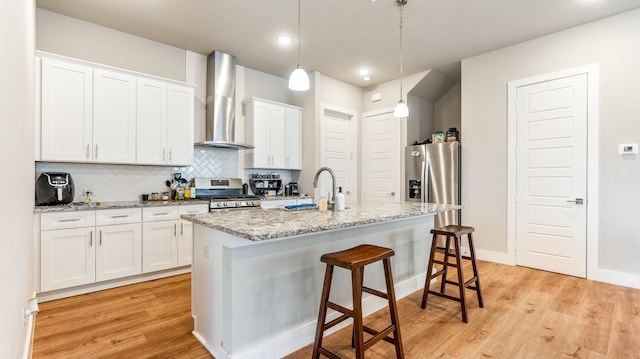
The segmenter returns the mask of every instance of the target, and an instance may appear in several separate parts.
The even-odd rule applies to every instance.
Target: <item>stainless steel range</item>
[[[201,199],[210,200],[209,210],[226,209],[243,208],[260,207],[260,197],[256,195],[243,194],[243,189],[242,180],[238,178],[195,178],[196,198]]]

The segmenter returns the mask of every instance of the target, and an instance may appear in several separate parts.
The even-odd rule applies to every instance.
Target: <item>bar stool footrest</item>
[[[387,336],[396,329],[395,325],[391,324],[390,326],[381,331],[378,331],[364,325],[362,330],[374,336],[368,340],[364,342],[364,346],[365,350],[369,348],[372,345],[376,343],[381,340],[385,341],[392,344],[396,344],[394,338]]]
[[[342,359],[342,358],[333,353],[326,349],[322,347],[320,347],[318,351],[319,351],[319,353],[331,359]]]
[[[364,287],[363,285],[362,290],[362,291],[379,297],[388,300],[388,296],[387,293],[382,292],[368,287]]]
[[[429,289],[428,293],[431,294],[444,298],[458,302],[461,302],[461,299],[457,297],[454,297],[450,295],[434,291],[430,290]]]

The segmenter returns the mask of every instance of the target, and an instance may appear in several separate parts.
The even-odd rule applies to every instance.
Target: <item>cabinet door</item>
[[[170,221],[163,221],[143,223],[143,239],[142,272],[146,273],[160,270],[173,268],[177,266],[177,219]]]
[[[101,281],[124,277],[142,273],[142,231],[140,222],[133,224],[126,224],[97,227],[96,268],[96,281]]]
[[[250,120],[252,124],[252,133],[250,137],[252,139],[254,147],[253,152],[253,167],[258,168],[270,168],[270,132],[270,108],[269,104],[255,101],[252,104],[252,115]]]
[[[136,151],[137,163],[144,164],[165,164],[167,156],[166,148],[167,128],[167,114],[166,110],[167,98],[167,87],[166,83],[144,78],[137,78],[137,151]]]
[[[179,224],[178,251],[178,266],[186,266],[192,264],[192,258],[193,236],[193,223],[189,221],[183,220],[179,220]]]
[[[271,158],[270,163],[270,168],[285,168],[286,157],[285,140],[285,108],[282,106],[274,105],[270,105],[269,127],[269,137],[270,143],[269,145]]]
[[[72,229],[41,231],[41,291],[48,291],[91,283],[95,282],[95,241],[94,228],[76,228]]]
[[[285,113],[285,134],[286,156],[285,167],[288,169],[301,169],[302,166],[301,161],[301,110],[290,108],[286,108]]]
[[[94,76],[93,121],[93,160],[97,162],[124,163],[134,163],[136,159],[136,76],[121,73],[95,69]]]
[[[193,230],[193,223],[185,220],[179,220],[178,252],[178,266],[192,265]],[[209,206],[205,204],[201,205],[189,205],[179,206],[178,215],[189,214],[205,213],[209,212]]]
[[[41,141],[41,159],[47,161],[68,161],[81,162],[90,160],[92,155],[92,68],[85,66],[44,58],[42,62],[41,85],[41,138],[36,140]]]
[[[167,163],[177,165],[189,165],[193,163],[194,149],[193,137],[194,127],[194,92],[193,88],[171,84],[168,85],[167,102]]]

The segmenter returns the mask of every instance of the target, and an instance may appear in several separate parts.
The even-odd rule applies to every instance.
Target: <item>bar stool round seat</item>
[[[422,309],[426,308],[428,295],[431,294],[460,303],[463,322],[467,323],[468,319],[466,303],[465,289],[476,290],[479,307],[484,307],[477,267],[472,235],[474,228],[470,227],[453,225],[449,225],[444,227],[430,230],[433,236],[423,296],[421,305]],[[443,260],[436,259],[437,249],[437,235],[446,236],[446,242],[444,251]],[[473,276],[465,281],[463,274],[463,259],[471,262]],[[469,246],[470,256],[463,256],[460,249],[461,239],[466,234]],[[458,286],[459,296],[457,297],[445,294],[445,285],[448,284]],[[435,291],[430,289],[431,280],[441,276],[440,291]],[[457,281],[452,281],[447,279],[448,267],[455,267],[457,275]],[[434,264],[442,265],[441,269],[433,273]],[[451,263],[449,257],[453,257],[455,263]],[[451,241],[453,241],[453,247],[451,247]],[[453,253],[449,252],[453,249]]]
[[[323,335],[325,331],[349,318],[353,318],[352,345],[355,349],[356,358],[360,359],[364,358],[364,352],[373,345],[381,340],[394,344],[397,358],[404,358],[401,336],[398,321],[398,314],[391,269],[390,257],[394,255],[394,251],[388,248],[365,244],[342,251],[324,254],[321,257],[321,261],[326,263],[326,268],[312,357],[317,359],[321,354],[329,358],[339,358],[339,356],[322,346]],[[378,331],[363,325],[362,308],[362,292],[371,294],[388,300],[391,324],[384,329]],[[351,271],[353,310],[345,307],[329,301],[333,270],[336,266]],[[387,293],[363,286],[364,268],[368,265],[382,260]],[[325,324],[328,308],[343,313],[337,318]],[[367,340],[364,340],[364,331],[373,336]],[[389,336],[393,332],[393,337]]]

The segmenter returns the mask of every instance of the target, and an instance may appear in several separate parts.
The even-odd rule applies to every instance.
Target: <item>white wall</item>
[[[454,127],[460,130],[461,124],[461,85],[459,83],[455,85],[435,103],[434,112],[435,121],[434,122],[434,128],[432,132],[440,130],[446,134],[448,129]]]
[[[617,144],[622,143],[640,143],[640,45],[640,9],[615,16],[468,59],[462,61],[462,97],[463,181],[464,217],[466,224],[476,226],[477,248],[484,251],[507,252],[507,82],[537,75],[599,62],[600,69],[599,180],[600,218],[598,238],[599,259],[596,267],[622,273],[640,275],[640,224],[637,213],[637,205],[640,201],[640,160],[638,156],[624,158],[617,155]]]
[[[35,23],[35,1],[13,0],[5,0],[0,3],[0,77],[0,124],[1,162],[12,178],[10,185],[3,192],[0,210],[0,228],[2,228],[0,258],[0,358],[22,358],[26,335],[26,328],[23,324],[23,308],[35,290],[34,279],[32,226],[34,189],[33,175],[34,171],[34,63]]]
[[[37,31],[36,48],[40,50],[116,67],[172,79],[179,81],[186,81],[185,66],[186,61],[185,50],[105,27],[42,9],[37,9]]]

